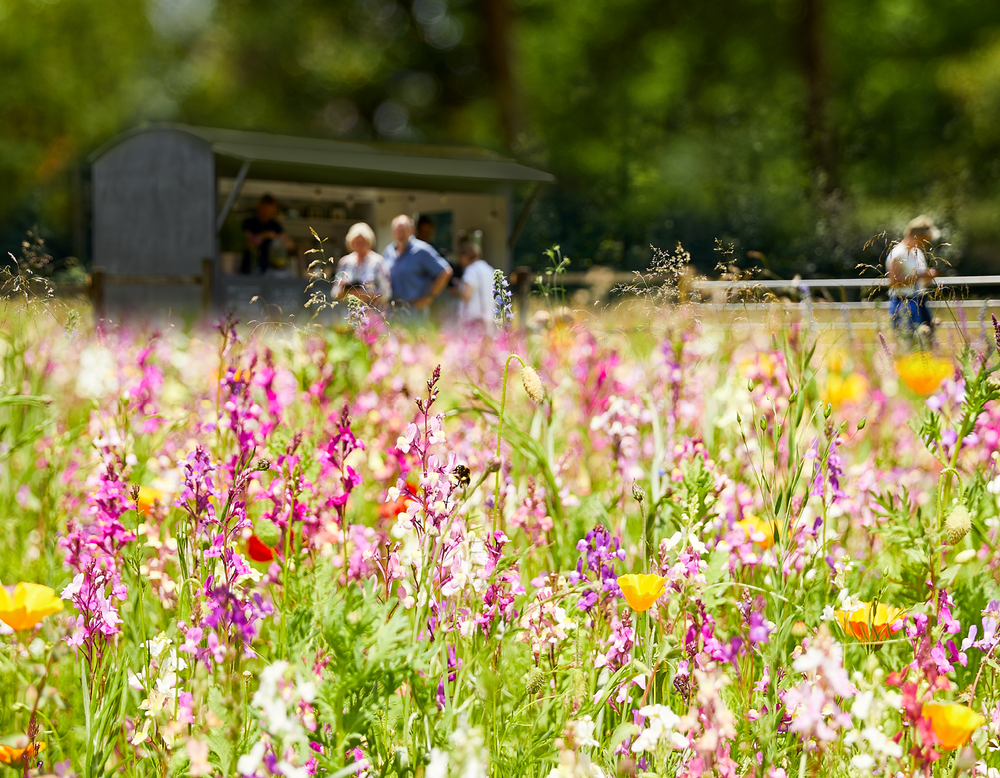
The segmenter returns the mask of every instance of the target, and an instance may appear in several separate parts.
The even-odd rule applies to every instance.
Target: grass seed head
[[[950,512],[945,523],[945,527],[949,544],[954,545],[961,541],[971,529],[971,521],[968,509],[963,505],[956,505]]]
[[[526,365],[521,371],[523,385],[527,394],[532,401],[537,404],[541,404],[545,398],[545,393],[543,385],[540,378],[534,368]]]

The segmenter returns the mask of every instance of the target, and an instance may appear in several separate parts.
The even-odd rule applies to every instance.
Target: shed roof
[[[173,123],[158,123],[135,128],[117,136],[94,152],[90,158],[93,163],[112,148],[134,135],[157,131],[174,131],[189,134],[206,142],[216,156],[217,174],[234,177],[244,162],[250,161],[249,176],[255,179],[398,188],[487,192],[505,188],[517,182],[547,183],[555,180],[551,174],[531,168],[498,154],[478,148],[420,145],[359,143],[233,130],[199,127]]]

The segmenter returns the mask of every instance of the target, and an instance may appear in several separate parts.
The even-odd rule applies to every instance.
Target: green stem
[[[501,398],[501,403],[498,427],[498,435],[496,453],[497,460],[500,461],[501,446],[505,409],[507,384],[510,364],[512,360],[517,359],[524,368],[525,362],[518,356],[512,353],[506,361],[503,378]],[[500,510],[500,502],[499,498],[500,490],[500,483],[502,470],[502,466],[497,469],[495,484],[493,532],[497,532]]]
[[[85,663],[81,658],[80,662],[82,691],[84,706],[86,738],[86,746],[84,768],[84,775],[88,778],[92,775],[91,770],[91,765],[93,749],[92,717],[91,710],[91,701],[88,687],[86,667]]]

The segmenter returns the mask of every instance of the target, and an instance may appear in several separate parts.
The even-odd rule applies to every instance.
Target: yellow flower
[[[877,642],[889,638],[891,634],[891,626],[906,615],[906,610],[880,603],[875,606],[869,602],[862,602],[858,608],[852,611],[836,610],[835,614],[838,621],[843,630],[863,642]]]
[[[163,490],[148,486],[140,486],[137,502],[140,512],[144,515],[149,515],[153,507],[156,502],[164,503],[166,494]]]
[[[768,378],[773,378],[775,370],[775,361],[772,356],[764,352],[758,352],[754,356],[743,359],[739,364],[739,372],[745,377],[752,377],[755,375],[762,375]]]
[[[985,718],[968,707],[955,703],[932,702],[925,703],[922,707],[922,715],[931,721],[933,731],[945,749],[955,749],[968,742],[973,732],[985,723]]]
[[[763,520],[752,514],[747,514],[746,518],[736,522],[736,526],[741,528],[748,539],[761,546],[765,551],[774,545],[776,530],[775,522],[768,520]]]
[[[827,353],[826,360],[826,364],[829,371],[838,373],[842,372],[846,358],[845,352],[839,348],[833,348]]]
[[[32,747],[32,744],[28,743],[23,747],[17,747],[4,745],[0,744],[0,764],[13,765],[20,765],[26,753],[29,758],[34,756],[45,748],[45,743],[39,742]],[[19,740],[23,741],[27,739],[22,736]]]
[[[827,379],[823,400],[835,406],[840,406],[846,404],[856,404],[862,401],[867,394],[868,384],[866,378],[858,373],[851,373],[845,378],[835,374],[830,374]]]
[[[22,631],[33,628],[45,617],[62,610],[63,606],[61,599],[57,598],[53,589],[38,584],[21,582],[16,585],[13,599],[4,587],[0,586],[0,620],[15,630]]]
[[[618,583],[629,606],[636,612],[643,612],[649,609],[664,592],[667,579],[658,575],[644,574],[630,574],[618,577]]]
[[[936,390],[943,380],[953,374],[953,366],[948,360],[934,356],[928,352],[917,352],[903,357],[895,361],[895,367],[900,378],[907,387],[916,394],[923,396],[928,396]]]

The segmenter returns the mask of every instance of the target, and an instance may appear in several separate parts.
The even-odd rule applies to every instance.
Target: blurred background
[[[645,269],[653,246],[671,249],[681,241],[701,270],[711,270],[720,258],[715,241],[731,244],[741,265],[759,264],[778,275],[852,275],[859,263],[874,261],[918,212],[934,216],[950,246],[942,254],[963,274],[1000,272],[1000,4],[992,0],[730,0],[696,3],[668,0],[89,0],[0,0],[0,250],[18,255],[27,231],[36,223],[57,261],[73,254],[87,263],[87,155],[118,132],[151,120],[349,140],[462,144],[492,149],[554,174],[559,183],[541,188],[515,249],[515,263],[544,267],[543,250],[558,242],[576,269],[596,264]]]

